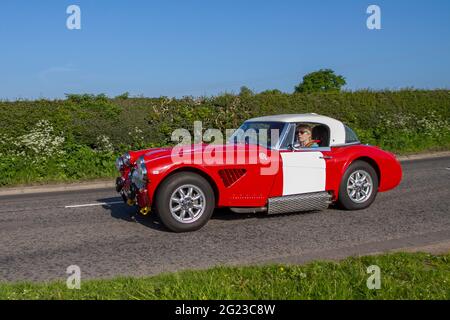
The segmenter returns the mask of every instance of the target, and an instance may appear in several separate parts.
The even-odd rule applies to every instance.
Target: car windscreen
[[[244,122],[239,129],[236,130],[230,138],[228,142],[234,144],[240,143],[244,144],[248,144],[259,145],[271,149],[277,146],[281,135],[287,123],[281,122],[252,122]]]

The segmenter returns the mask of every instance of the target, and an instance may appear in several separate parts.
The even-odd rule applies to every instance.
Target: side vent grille
[[[224,184],[227,188],[234,184],[236,182],[243,176],[245,175],[246,171],[246,169],[222,169],[224,170],[219,170],[219,174]]]

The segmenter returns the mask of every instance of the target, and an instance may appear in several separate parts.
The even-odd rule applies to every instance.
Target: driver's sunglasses
[[[298,134],[302,135],[306,133],[311,133],[309,131],[305,131],[301,130],[300,132],[299,130],[297,134],[300,135]]]

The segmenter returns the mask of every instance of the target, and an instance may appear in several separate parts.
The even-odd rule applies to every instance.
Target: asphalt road
[[[151,216],[131,218],[130,214],[136,210],[116,202],[120,201],[114,190],[103,190],[8,196],[0,197],[0,281],[65,279],[67,266],[79,265],[82,278],[107,278],[120,275],[150,275],[164,272],[221,265],[237,265],[253,263],[283,262],[296,263],[316,259],[340,258],[350,255],[364,254],[414,246],[424,246],[450,242],[450,157],[435,159],[403,162],[404,176],[401,186],[392,191],[379,194],[374,204],[366,210],[353,212],[330,209],[320,212],[279,215],[275,216],[236,214],[226,210],[217,210],[211,221],[202,229],[194,233],[177,234],[166,231]],[[94,206],[65,208],[67,205],[98,204]],[[113,204],[97,205],[104,202]]]

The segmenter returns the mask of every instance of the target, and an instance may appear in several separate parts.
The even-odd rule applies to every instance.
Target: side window
[[[297,124],[292,124],[291,129],[295,129],[290,134],[290,141],[293,141],[294,144],[307,144],[300,148],[310,148],[325,147],[329,147],[330,135],[330,131],[327,125],[316,123],[295,123]],[[306,130],[305,136],[300,136],[299,133]],[[305,140],[301,141],[302,137]]]
[[[347,126],[345,124],[345,143],[354,143],[359,142],[359,140],[357,136],[354,131]]]
[[[317,124],[313,126],[312,131],[312,139],[316,141],[320,148],[321,147],[329,147],[330,135],[330,130],[327,125],[321,124]]]

